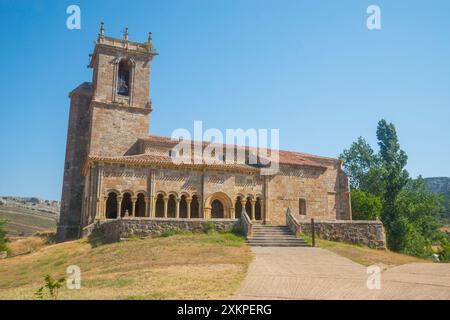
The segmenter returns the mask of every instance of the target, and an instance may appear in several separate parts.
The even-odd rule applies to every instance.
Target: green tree
[[[444,198],[438,194],[431,193],[427,187],[423,178],[420,176],[414,180],[409,180],[407,184],[400,193],[396,200],[396,209],[399,215],[405,216],[410,223],[414,225],[418,232],[426,238],[436,242],[440,237],[440,233],[439,229],[441,225],[439,221],[439,216],[443,209]]]
[[[382,206],[381,201],[379,197],[367,192],[357,189],[352,189],[351,194],[352,216],[354,220],[375,220],[380,218]]]
[[[356,189],[359,188],[364,177],[370,170],[376,162],[374,152],[370,145],[366,141],[363,137],[358,137],[357,141],[353,142],[349,149],[345,149],[338,159],[345,161],[343,165],[346,172],[348,173],[351,186]]]
[[[379,147],[379,156],[381,167],[380,173],[384,184],[384,189],[381,196],[383,207],[381,215],[382,220],[387,230],[387,235],[388,247],[398,251],[404,235],[399,227],[402,223],[398,222],[398,211],[396,208],[396,199],[409,180],[409,175],[405,168],[408,159],[406,154],[400,147],[395,127],[392,123],[388,123],[383,119],[379,121],[376,133]]]
[[[8,251],[7,243],[6,232],[4,228],[7,222],[6,220],[0,220],[0,252],[7,251]]]
[[[359,137],[350,147],[350,148],[343,151],[339,158],[344,161],[343,168],[348,173],[351,186],[353,189],[357,189],[379,196],[383,193],[383,181],[381,178],[381,171],[379,157],[375,154],[373,150],[363,137]]]

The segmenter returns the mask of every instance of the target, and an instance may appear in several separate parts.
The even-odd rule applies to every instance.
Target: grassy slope
[[[11,236],[16,236],[23,232],[24,236],[30,235],[38,231],[56,230],[56,221],[54,216],[47,214],[43,213],[39,213],[36,211],[23,208],[15,208],[0,206],[0,219],[4,219],[8,220],[6,227],[7,234]]]
[[[373,265],[382,265],[387,268],[409,263],[422,262],[429,262],[428,260],[424,260],[419,258],[398,253],[387,250],[382,250],[372,249],[365,246],[360,246],[338,242],[334,242],[321,239],[316,239],[316,246],[327,249],[337,254],[347,258],[353,261],[366,266]]]
[[[78,290],[63,289],[60,295],[61,299],[208,299],[228,297],[237,289],[246,272],[251,256],[250,250],[242,238],[229,234],[197,234],[193,235],[179,235],[163,238],[136,240],[92,247],[86,240],[82,240],[47,246],[32,254],[0,260],[0,299],[32,299],[34,293],[43,283],[44,276],[50,273],[54,278],[64,275],[67,265],[77,265],[81,268],[82,288]]]

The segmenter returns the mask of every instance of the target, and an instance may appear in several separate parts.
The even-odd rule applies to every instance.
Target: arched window
[[[200,207],[199,203],[198,198],[195,194],[192,198],[190,211],[191,214],[191,218],[200,218],[200,213],[199,211]]]
[[[252,211],[251,198],[249,197],[247,197],[245,206],[245,210],[248,216],[252,219],[254,219],[254,217],[252,217]]]
[[[145,201],[145,195],[141,193],[139,193],[137,197],[135,212],[136,217],[145,217],[146,204]]]
[[[179,217],[182,218],[187,218],[187,205],[186,196],[182,194],[179,206]]]
[[[116,219],[117,217],[117,197],[116,193],[112,192],[111,191],[108,195],[108,197],[106,203],[106,218],[109,219]]]
[[[124,193],[123,196],[121,206],[121,216],[123,217],[127,216],[131,216],[132,212],[132,207],[131,194],[129,193]]]
[[[164,217],[164,197],[162,194],[158,194],[156,202],[155,213],[156,217]]]
[[[258,196],[256,199],[255,208],[255,220],[262,220],[261,200]]]
[[[175,218],[176,216],[176,200],[175,195],[171,194],[169,197],[168,202],[168,211],[167,216],[171,218]]]
[[[123,96],[129,96],[130,89],[131,67],[131,63],[126,59],[122,59],[119,63],[118,71],[117,84],[117,94]]]
[[[307,210],[306,201],[305,199],[299,199],[299,214],[301,215],[305,215],[307,214]]]
[[[224,208],[222,203],[218,200],[214,200],[211,205],[211,216],[213,219],[216,218],[224,218]]]
[[[241,197],[237,197],[237,199],[235,205],[235,218],[240,220],[241,216],[243,210],[241,202]]]

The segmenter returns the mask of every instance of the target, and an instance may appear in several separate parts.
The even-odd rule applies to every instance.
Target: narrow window
[[[131,67],[129,61],[125,59],[122,59],[119,64],[118,74],[117,93],[122,96],[129,96],[130,85],[130,81]]]
[[[306,215],[306,210],[307,212],[306,205],[306,200],[304,199],[299,199],[299,214],[302,215]]]

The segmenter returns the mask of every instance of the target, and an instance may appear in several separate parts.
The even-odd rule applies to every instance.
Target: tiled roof
[[[309,154],[296,152],[282,150],[278,150],[279,156],[279,163],[282,164],[294,165],[303,166],[320,167],[324,168],[331,163],[338,163],[338,159],[326,157],[317,156]],[[151,135],[145,137],[140,139],[140,140],[149,142],[153,142],[170,146],[174,146],[180,142],[177,140],[172,140],[170,137]],[[254,147],[246,147],[237,145],[233,145],[233,147],[238,148],[243,148],[256,152],[259,150]],[[270,154],[275,150],[268,149],[268,153]],[[208,144],[211,142],[203,142],[203,146]],[[196,142],[192,141],[194,143]]]
[[[179,162],[178,164],[168,155],[164,155],[156,153],[149,154],[144,154],[125,156],[112,157],[96,156],[90,156],[88,160],[95,161],[101,161],[115,163],[127,163],[139,165],[151,165],[176,166],[180,164]],[[208,162],[202,162],[202,158],[191,158],[186,160],[182,165],[193,168],[207,166],[210,168],[227,169],[251,171],[260,171],[257,167],[251,165],[236,163],[228,163],[220,161],[216,159],[212,159]]]

